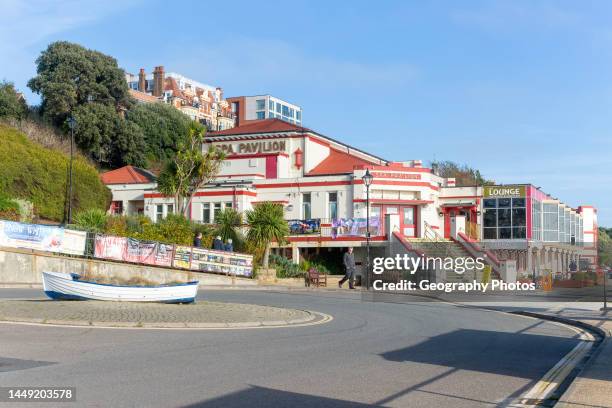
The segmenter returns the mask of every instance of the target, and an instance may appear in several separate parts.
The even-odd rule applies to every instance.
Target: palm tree
[[[240,236],[239,229],[242,224],[242,215],[237,211],[232,208],[228,208],[216,214],[215,219],[216,227],[214,235],[220,235],[223,241],[230,239],[234,242],[234,246],[238,245],[242,237]]]
[[[253,210],[246,212],[247,223],[249,224],[249,230],[247,235],[247,239],[257,245],[265,248],[263,260],[263,268],[267,269],[269,265],[270,246],[272,241],[276,241],[280,244],[284,242],[285,238],[289,233],[288,225],[284,218],[283,208],[280,204],[269,202],[264,202],[255,206]]]

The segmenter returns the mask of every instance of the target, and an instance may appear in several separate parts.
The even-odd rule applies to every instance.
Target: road
[[[403,407],[488,407],[503,404],[523,394],[577,343],[574,332],[562,326],[512,315],[433,302],[398,303],[364,302],[358,293],[345,291],[327,292],[301,291],[282,292],[230,290],[200,292],[199,299],[280,306],[319,311],[333,316],[335,320],[323,325],[289,328],[208,331],[71,328],[0,324],[0,386],[77,386],[77,402],[65,406],[118,407],[345,407],[376,405]],[[0,289],[0,298],[40,297],[42,291],[31,289]]]

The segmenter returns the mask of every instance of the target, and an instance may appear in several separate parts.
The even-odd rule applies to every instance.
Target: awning
[[[445,203],[441,203],[441,207],[468,207],[477,206],[477,204],[475,200],[460,200],[458,201],[449,202]]]

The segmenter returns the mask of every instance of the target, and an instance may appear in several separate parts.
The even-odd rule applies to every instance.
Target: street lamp
[[[366,187],[366,251],[366,261],[365,282],[366,290],[369,290],[370,268],[370,201],[369,190],[371,183],[372,185],[373,177],[370,173],[368,168],[365,173],[362,177],[363,182]]]
[[[67,119],[67,123],[70,129],[71,134],[70,149],[70,158],[69,179],[68,202],[68,210],[67,223],[70,224],[72,215],[72,183],[73,165],[74,133],[74,129],[76,125],[76,120],[72,115]]]

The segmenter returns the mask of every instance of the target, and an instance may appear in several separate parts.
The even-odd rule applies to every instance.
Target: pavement
[[[329,290],[254,291],[216,290],[198,292],[198,302],[225,302],[315,311],[334,316],[327,324],[274,328],[267,330],[156,330],[0,324],[0,383],[4,386],[76,386],[77,402],[53,405],[71,407],[240,407],[247,405],[261,407],[350,407],[373,406],[416,407],[487,407],[508,405],[529,391],[554,366],[581,342],[574,331],[565,326],[515,315],[439,302],[424,298],[414,298],[412,302],[366,302],[359,291]],[[44,299],[43,291],[30,289],[1,289],[0,299]],[[21,402],[22,407],[41,406]]]

